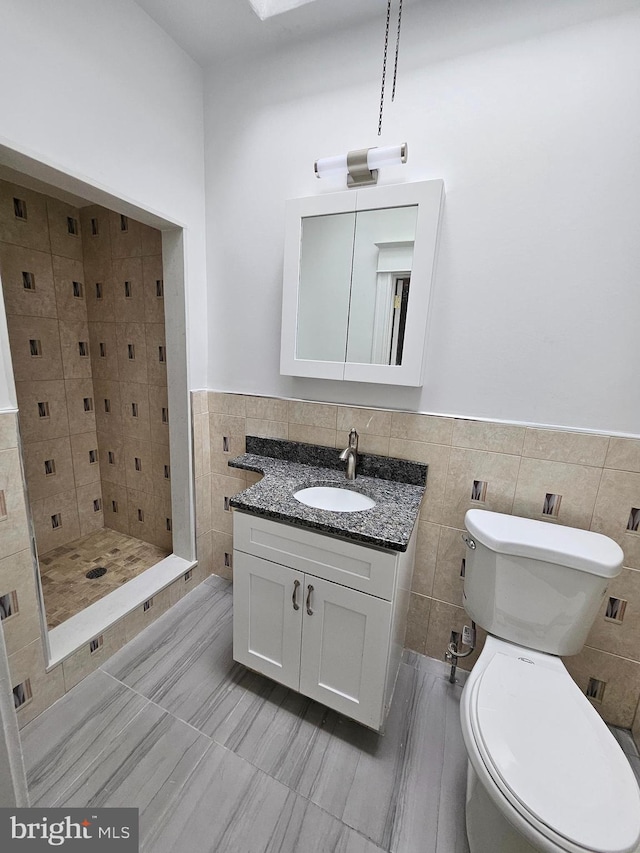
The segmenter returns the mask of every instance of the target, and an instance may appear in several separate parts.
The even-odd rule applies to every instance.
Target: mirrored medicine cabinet
[[[286,218],[281,349],[281,373],[286,375],[413,386],[422,386],[428,315],[435,265],[440,214],[444,196],[443,181],[433,180],[290,200],[286,205]]]

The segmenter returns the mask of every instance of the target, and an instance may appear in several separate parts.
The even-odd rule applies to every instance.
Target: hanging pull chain
[[[399,49],[401,25],[402,13],[402,6],[403,0],[399,0],[398,20],[397,29],[397,34],[394,69],[392,96],[392,103],[395,98],[397,74],[398,65]]]
[[[382,73],[380,102],[378,126],[378,136],[382,135],[381,134],[383,118],[384,99],[388,46],[390,25],[391,5],[391,0],[387,0],[387,10],[385,36]]]

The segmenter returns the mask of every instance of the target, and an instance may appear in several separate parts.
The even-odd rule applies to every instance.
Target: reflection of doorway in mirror
[[[402,364],[413,253],[413,241],[399,241],[392,243],[377,243],[378,257],[371,351],[371,363],[398,366]]]

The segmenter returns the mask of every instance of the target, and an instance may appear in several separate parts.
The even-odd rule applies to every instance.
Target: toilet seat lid
[[[487,769],[496,781],[501,780],[524,819],[531,815],[558,837],[554,840],[560,845],[563,838],[580,847],[601,853],[627,853],[634,850],[640,837],[640,794],[630,765],[612,735],[565,670],[498,653],[490,660],[477,685],[474,727]]]

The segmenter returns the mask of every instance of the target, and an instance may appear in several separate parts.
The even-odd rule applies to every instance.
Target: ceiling
[[[326,35],[379,17],[383,29],[387,5],[386,0],[315,0],[263,21],[254,13],[248,0],[136,0],[137,4],[158,24],[191,56],[203,67],[216,63],[222,58],[236,54],[264,53],[292,43]],[[405,4],[409,5],[419,0],[404,0]],[[393,0],[393,7],[397,10],[398,0]]]

